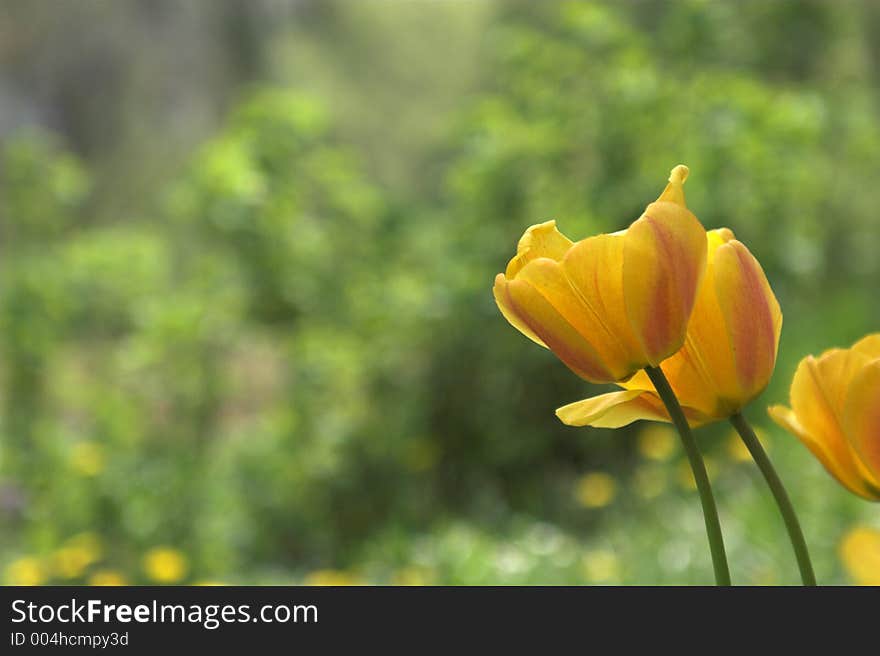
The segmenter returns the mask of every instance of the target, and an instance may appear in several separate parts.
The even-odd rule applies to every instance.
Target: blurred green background
[[[787,399],[787,385],[799,358],[880,330],[880,94],[880,4],[871,0],[562,2],[232,0],[80,2],[1,0],[0,19],[0,573],[5,583],[387,583],[414,584],[711,583],[711,568],[699,504],[677,437],[658,423],[614,431],[564,428],[553,409],[606,388],[589,386],[506,324],[494,305],[490,287],[528,225],[552,218],[573,238],[626,227],[660,191],[673,164],[689,164],[688,203],[707,227],[730,226],[762,262],[786,316],[779,361],[771,387],[749,410],[794,500],[822,583],[868,582],[880,572],[880,510],[840,488],[797,441],[768,422],[764,408]],[[736,584],[794,584],[800,580],[786,535],[764,483],[725,423],[698,431],[709,463]]]

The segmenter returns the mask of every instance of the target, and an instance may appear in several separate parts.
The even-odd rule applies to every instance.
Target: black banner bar
[[[138,653],[142,650],[191,647],[268,650],[272,645],[325,650],[354,644],[365,647],[410,648],[412,653],[428,647],[469,647],[477,637],[497,647],[533,645],[564,652],[564,645],[581,644],[584,652],[612,653],[641,645],[684,647],[696,629],[712,633],[727,646],[738,639],[747,644],[758,632],[792,630],[801,633],[829,625],[828,610],[837,606],[841,590],[790,588],[772,589],[734,588],[417,587],[178,587],[91,588],[87,587],[0,588],[6,630],[0,642],[2,654],[113,650]],[[876,608],[875,598],[868,599],[857,590],[842,591],[863,599],[862,607]],[[600,644],[616,646],[610,651],[594,648]],[[854,599],[843,607],[858,608]]]

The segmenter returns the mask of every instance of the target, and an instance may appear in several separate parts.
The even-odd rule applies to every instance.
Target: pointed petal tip
[[[683,186],[689,175],[689,168],[683,164],[679,164],[671,170],[667,185],[657,200],[659,202],[671,202],[686,208],[686,201]]]
[[[689,176],[689,169],[686,165],[680,164],[673,168],[670,174],[669,182],[673,184],[683,185]]]

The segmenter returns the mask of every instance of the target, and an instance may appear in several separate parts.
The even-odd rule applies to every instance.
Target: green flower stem
[[[667,410],[680,436],[692,470],[701,501],[716,581],[718,586],[730,586],[731,582],[722,533],[716,506],[704,462],[683,411],[661,368],[648,366],[645,370]]]
[[[736,413],[729,419],[741,437],[765,479],[773,495],[782,516],[794,551],[804,586],[817,586],[811,561],[803,533],[791,502],[782,482],[753,430],[741,413]]]

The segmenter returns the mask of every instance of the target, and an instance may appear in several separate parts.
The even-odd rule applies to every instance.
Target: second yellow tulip
[[[706,276],[698,293],[683,347],[663,364],[662,368],[691,425],[697,426],[731,417],[763,391],[769,381],[775,365],[782,322],[780,307],[759,263],[728,228],[708,232]],[[647,375],[640,371],[628,381],[619,383],[623,390],[594,397],[562,407],[556,413],[565,424],[576,426],[619,427],[640,419],[670,421],[668,413]]]

